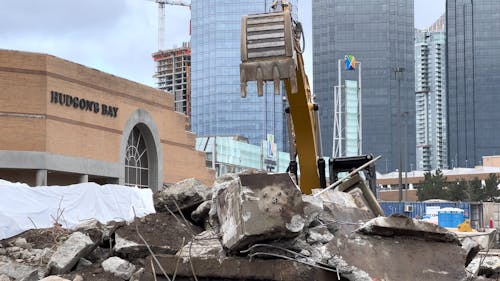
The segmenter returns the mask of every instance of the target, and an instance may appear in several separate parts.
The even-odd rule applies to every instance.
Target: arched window
[[[125,156],[125,185],[130,186],[136,186],[140,188],[149,188],[148,179],[149,175],[148,158],[148,153],[146,144],[145,139],[143,135],[137,126],[133,128],[133,129],[129,136]]]

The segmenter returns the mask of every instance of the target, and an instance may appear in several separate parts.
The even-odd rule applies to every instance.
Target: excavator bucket
[[[293,35],[291,17],[289,11],[284,11],[244,16],[242,19],[241,40],[241,61],[240,68],[241,90],[241,96],[246,97],[247,81],[257,81],[258,96],[263,96],[263,86],[265,81],[274,81],[274,94],[280,94],[280,80],[290,79],[292,87],[292,92],[297,92],[296,71],[296,56],[293,45]]]

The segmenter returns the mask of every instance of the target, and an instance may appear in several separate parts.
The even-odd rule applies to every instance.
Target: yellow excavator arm
[[[320,157],[321,153],[317,112],[318,108],[313,102],[308,80],[305,71],[300,43],[301,29],[300,24],[293,21],[288,4],[283,6],[283,11],[245,16],[242,20],[240,77],[241,81],[241,97],[246,97],[247,81],[257,81],[258,96],[263,96],[264,81],[273,81],[275,94],[280,94],[280,81],[284,81],[289,108],[291,122],[290,135],[294,137],[291,141],[298,156],[300,167],[299,187],[304,194],[311,194],[313,188],[325,187],[324,171],[325,167],[324,160]],[[294,155],[290,155],[293,162]]]

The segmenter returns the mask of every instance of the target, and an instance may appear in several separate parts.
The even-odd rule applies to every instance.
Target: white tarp
[[[16,183],[0,180],[0,239],[4,239],[18,234],[26,230],[37,228],[48,228],[53,226],[56,221],[66,228],[71,228],[90,219],[96,219],[102,223],[106,223],[112,220],[121,221],[131,221],[134,217],[134,210],[137,217],[141,217],[155,212],[151,189],[142,189],[117,185],[107,185],[101,186],[94,183],[85,183],[66,186],[52,186],[30,187],[26,184]]]

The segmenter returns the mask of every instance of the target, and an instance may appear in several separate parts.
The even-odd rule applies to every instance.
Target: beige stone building
[[[149,87],[49,55],[16,51],[0,50],[0,179],[25,182],[31,185],[60,185],[90,181],[101,183],[116,183],[151,188],[157,191],[164,183],[173,183],[186,178],[195,177],[209,185],[213,183],[214,173],[205,167],[205,154],[194,150],[195,135],[185,130],[185,115],[173,111],[173,96]]]

